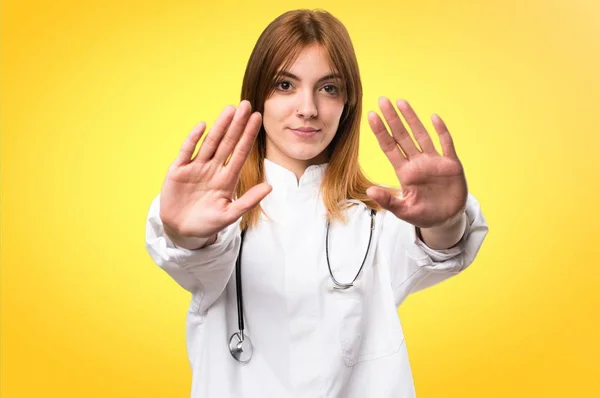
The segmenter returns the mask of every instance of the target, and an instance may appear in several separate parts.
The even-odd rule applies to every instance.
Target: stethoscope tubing
[[[245,363],[251,359],[253,351],[251,340],[244,334],[244,313],[242,285],[241,266],[242,251],[246,229],[241,230],[241,239],[239,252],[236,261],[235,271],[236,285],[236,297],[238,317],[238,331],[231,336],[229,344],[229,350],[234,359],[240,362]],[[370,249],[373,235],[376,212],[377,211],[371,208],[370,235],[366,251],[360,267],[352,282],[348,283],[341,283],[336,280],[332,271],[329,259],[329,234],[330,224],[327,220],[326,227],[326,258],[329,272],[336,289],[340,289],[344,290],[352,287],[362,271]]]

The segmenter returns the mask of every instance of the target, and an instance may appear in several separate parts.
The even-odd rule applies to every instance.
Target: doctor
[[[359,132],[362,110],[362,88],[356,57],[346,29],[333,15],[322,11],[297,10],[282,14],[263,31],[250,57],[243,81],[241,104],[225,108],[208,133],[204,122],[192,129],[165,178],[160,195],[152,201],[147,219],[146,246],[153,260],[192,295],[187,321],[187,348],[192,371],[192,397],[238,398],[337,397],[415,397],[414,384],[397,307],[409,294],[457,274],[472,263],[489,229],[475,198],[468,193],[466,179],[447,127],[438,115],[431,118],[444,153],[436,153],[432,139],[409,104],[401,99],[394,104],[384,97],[378,103],[385,122],[374,111],[368,114],[368,123],[397,175],[401,190],[381,188],[366,178],[358,164]],[[202,135],[206,136],[194,157],[193,153]]]

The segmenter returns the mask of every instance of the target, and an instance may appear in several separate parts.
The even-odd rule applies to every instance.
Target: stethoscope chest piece
[[[232,356],[238,361],[244,363],[249,362],[252,356],[253,352],[253,348],[252,344],[250,340],[247,335],[243,335],[239,332],[235,332],[231,337],[229,343],[229,349]]]

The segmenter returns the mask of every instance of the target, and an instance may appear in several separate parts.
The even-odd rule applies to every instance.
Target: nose
[[[317,105],[314,97],[312,92],[306,92],[304,93],[300,93],[298,100],[296,111],[297,116],[304,118],[313,118],[317,116],[318,112]]]

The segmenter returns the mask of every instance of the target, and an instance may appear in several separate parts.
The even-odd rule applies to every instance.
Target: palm
[[[205,128],[203,123],[197,126],[190,134],[183,145],[178,157],[169,169],[161,190],[160,211],[163,222],[169,229],[184,237],[208,237],[212,236],[236,220],[251,208],[258,204],[271,189],[267,184],[260,184],[252,188],[241,197],[234,200],[235,191],[239,178],[241,168],[247,158],[261,124],[261,118],[259,113],[250,114],[250,103],[243,101],[237,110],[228,108],[223,112],[202,144],[196,156],[192,159],[193,152]]]
[[[377,202],[400,218],[418,227],[426,228],[442,224],[461,211],[465,205],[468,191],[463,168],[455,152],[450,135],[440,118],[434,119],[434,124],[440,138],[444,152],[443,156],[436,152],[428,134],[408,104],[400,101],[399,106],[408,122],[420,148],[415,145],[390,102],[386,99],[380,102],[381,109],[392,131],[391,137],[380,118],[374,114],[369,115],[369,122],[378,139],[379,143],[395,170],[402,189],[402,197],[398,198],[381,189],[371,188],[368,194]]]
[[[178,209],[180,219],[178,223],[180,231],[185,235],[198,236],[195,226],[202,226],[204,233],[209,236],[217,232],[222,224],[222,216],[228,205],[232,202],[235,184],[230,182],[231,177],[216,168],[214,164],[194,162],[180,167],[172,167],[166,177],[161,194],[161,203],[165,208]]]

